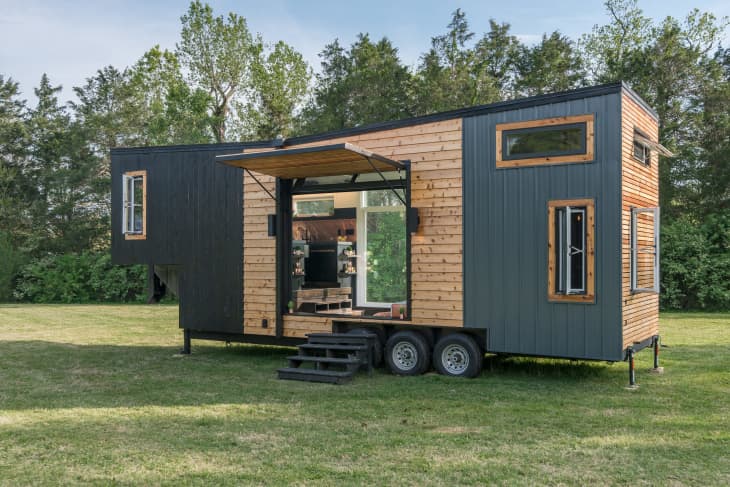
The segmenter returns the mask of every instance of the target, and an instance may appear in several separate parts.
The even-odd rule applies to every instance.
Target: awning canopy
[[[634,140],[647,147],[652,150],[654,150],[660,154],[666,157],[674,157],[674,154],[661,144],[653,141],[646,137],[636,132],[634,134]]]
[[[229,165],[242,168],[271,176],[287,179],[303,178],[321,176],[331,176],[377,172],[384,172],[405,169],[406,164],[385,157],[349,143],[342,143],[331,145],[313,147],[271,150],[266,152],[233,154],[217,156],[216,161]]]

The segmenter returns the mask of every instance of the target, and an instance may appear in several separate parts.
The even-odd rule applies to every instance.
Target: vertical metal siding
[[[495,352],[563,357],[611,360],[621,360],[620,207],[620,94],[611,94],[584,99],[464,118],[464,271],[465,327],[489,328],[489,350]],[[594,198],[596,206],[595,237],[596,254],[595,259],[596,304],[568,303],[551,303],[547,299],[547,203],[550,199]],[[503,169],[495,168],[495,124],[581,114],[595,113],[596,158],[593,162]]]
[[[151,149],[147,151],[134,150],[115,153],[112,158],[112,257],[116,264],[176,264],[181,266],[179,289],[180,307],[180,327],[199,330],[242,333],[243,312],[242,295],[242,220],[242,173],[240,169],[216,164],[214,157],[222,150],[208,149],[175,150]],[[132,170],[147,170],[147,240],[126,241],[121,232],[121,178],[123,173]],[[239,153],[242,149],[226,150]]]

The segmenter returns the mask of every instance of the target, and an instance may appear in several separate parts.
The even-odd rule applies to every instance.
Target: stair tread
[[[302,344],[297,346],[301,349],[328,349],[335,350],[354,351],[358,351],[367,350],[367,345],[346,345],[336,344],[314,343],[308,343]]]
[[[349,371],[344,371],[322,370],[302,368],[291,368],[287,367],[278,369],[278,372],[282,373],[286,373],[300,375],[330,376],[333,377],[349,377],[353,376],[353,373]]]
[[[372,337],[377,337],[377,335],[373,333],[310,333],[305,335],[307,337],[322,338],[326,337],[339,338],[356,338],[363,337],[361,338]]]
[[[286,357],[289,360],[293,360],[313,362],[318,362],[338,364],[359,364],[361,361],[356,358],[347,358],[329,357],[315,356],[298,355]]]

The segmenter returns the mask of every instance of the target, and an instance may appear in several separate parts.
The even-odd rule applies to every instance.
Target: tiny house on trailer
[[[658,354],[659,226],[658,189],[658,154],[670,155],[658,142],[658,115],[626,85],[617,83],[527,98],[315,135],[250,143],[118,149],[112,150],[112,257],[117,264],[147,264],[152,298],[171,288],[180,298],[180,323],[188,353],[191,339],[201,339],[301,346],[284,376],[296,377],[297,365],[315,363],[301,375],[311,380],[332,380],[336,364],[346,366],[344,376],[355,370],[353,359],[384,360],[395,374],[420,374],[432,365],[441,374],[473,377],[479,373],[484,353],[611,361],[629,360],[633,384],[633,353],[652,344]],[[352,354],[365,346],[369,354]],[[368,341],[356,343],[360,332]]]

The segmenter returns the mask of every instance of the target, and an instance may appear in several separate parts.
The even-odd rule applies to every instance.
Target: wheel
[[[450,376],[472,378],[477,376],[481,372],[482,366],[483,354],[479,346],[471,336],[464,334],[458,333],[444,336],[438,341],[434,349],[433,358],[434,367],[440,374]]]
[[[379,332],[380,330],[371,329],[363,328],[357,328],[350,330],[346,333],[355,334],[373,334],[377,335],[377,339],[375,340],[372,352],[373,362],[373,367],[381,367],[383,360],[383,341]]]
[[[391,371],[397,375],[420,375],[428,370],[430,363],[430,348],[425,338],[419,333],[412,331],[400,331],[391,336],[386,343],[386,361]]]

